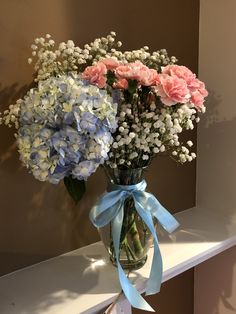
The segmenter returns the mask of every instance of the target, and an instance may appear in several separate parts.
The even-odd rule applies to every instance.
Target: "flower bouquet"
[[[169,233],[178,228],[178,222],[158,201],[154,196],[146,191],[146,183],[142,175],[155,156],[164,152],[180,163],[190,162],[197,157],[191,150],[192,142],[182,143],[179,136],[183,130],[192,130],[195,122],[199,121],[198,114],[205,111],[204,100],[207,94],[204,84],[185,66],[176,65],[177,59],[168,55],[165,49],[153,52],[146,46],[138,50],[121,52],[121,41],[116,41],[116,35],[113,31],[106,37],[100,38],[82,48],[76,46],[73,41],[62,42],[57,46],[48,33],[45,38],[36,38],[32,48],[32,58],[27,59],[29,63],[34,63],[35,75],[35,86],[29,90],[25,96],[4,112],[0,119],[0,123],[15,127],[20,159],[36,179],[56,184],[63,180],[70,195],[76,203],[81,199],[85,190],[85,183],[88,178],[99,166],[103,167],[108,179],[107,191],[90,211],[90,219],[97,228],[110,255],[111,260],[118,268],[120,282],[124,293],[134,307],[151,311],[152,309],[133,287],[126,276],[123,269],[133,269],[141,267],[146,261],[148,248],[154,243],[154,253],[150,275],[147,286],[147,294],[156,293],[160,289],[162,270],[162,263],[155,226],[158,221]]]

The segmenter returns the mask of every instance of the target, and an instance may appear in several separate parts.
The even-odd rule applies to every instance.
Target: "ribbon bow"
[[[124,203],[127,198],[131,196],[133,198],[136,210],[145,223],[152,235],[154,240],[154,252],[151,269],[146,290],[146,295],[150,295],[159,292],[162,280],[162,271],[163,273],[162,259],[158,243],[158,240],[153,222],[153,217],[155,217],[165,230],[170,233],[174,231],[179,225],[175,218],[166,210],[152,194],[145,192],[146,186],[147,185],[145,179],[136,185],[111,185],[108,192],[103,195],[95,206],[90,210],[90,219],[97,228],[103,227],[111,222],[112,226],[112,235],[120,283],[125,296],[133,307],[148,311],[154,312],[153,308],[149,305],[130,282],[120,264],[119,259],[119,252],[121,231],[124,214]]]

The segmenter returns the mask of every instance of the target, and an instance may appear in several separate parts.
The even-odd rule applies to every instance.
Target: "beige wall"
[[[194,305],[195,309],[194,314],[232,314],[236,313],[236,248],[232,248],[201,264],[195,270],[194,282],[195,288],[195,300]]]
[[[158,295],[149,296],[145,299],[156,309],[157,314],[193,314],[193,293],[194,275],[192,270],[188,270],[180,275],[162,284],[161,291]],[[143,314],[144,312],[136,309],[131,312],[134,314]]]
[[[235,213],[236,195],[235,191],[236,185],[236,148],[235,144],[236,122],[235,88],[236,76],[235,68],[236,64],[236,0],[200,0],[200,40],[199,63],[199,76],[206,82],[210,92],[210,96],[207,103],[207,112],[199,126],[198,131],[197,189],[197,205],[210,210],[230,213],[232,218]],[[195,314],[221,314],[236,313],[236,291],[235,287],[236,277],[235,267],[236,263],[236,247],[195,268]],[[218,230],[222,233],[227,233],[227,225],[225,230]]]
[[[203,117],[198,130],[198,148],[197,171],[197,205],[219,210],[230,210],[234,211],[236,202],[235,183],[236,185],[236,154],[235,143],[236,121],[235,91],[236,73],[235,69],[236,61],[236,0],[201,0],[200,25],[200,33],[199,72],[200,78],[206,82],[210,93],[207,103],[207,112]]]
[[[197,71],[198,53],[198,18],[199,0],[151,0],[146,2],[122,0],[118,2],[105,0],[99,1],[53,0],[23,0],[0,1],[0,34],[1,38],[0,53],[0,105],[1,110],[22,95],[32,81],[32,69],[27,63],[27,59],[30,53],[30,45],[35,37],[50,33],[58,41],[72,39],[77,43],[83,44],[105,34],[111,30],[115,30],[124,43],[124,48],[133,49],[145,44],[149,45],[151,49],[167,48],[170,54],[177,55],[181,63],[190,67],[193,71]],[[98,172],[89,180],[87,195],[79,207],[75,208],[67,195],[63,185],[58,186],[37,182],[20,164],[14,143],[13,131],[1,127],[0,139],[0,275],[22,267],[76,248],[98,240],[97,232],[91,225],[88,219],[89,209],[97,197],[105,189],[105,179],[102,172]],[[160,157],[153,164],[147,174],[149,189],[157,195],[162,203],[173,212],[185,209],[194,205],[195,201],[195,163],[179,166],[166,157]],[[185,306],[190,310],[182,311],[179,304],[179,309],[182,314],[191,314],[193,298],[189,297]],[[191,272],[186,275],[191,287],[192,277]],[[190,136],[195,141],[197,135],[193,131]],[[181,290],[185,291],[185,281],[183,281]]]

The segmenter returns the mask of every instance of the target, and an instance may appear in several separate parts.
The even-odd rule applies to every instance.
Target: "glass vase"
[[[136,210],[132,196],[126,199],[124,203],[124,216],[121,231],[119,254],[119,261],[123,269],[137,269],[143,266],[147,259],[147,253],[153,242],[153,238],[149,230]],[[133,185],[137,184],[143,180],[144,168],[132,169],[126,169],[124,170],[119,168],[113,169],[106,166],[105,170],[108,180],[108,184],[123,185]],[[112,236],[112,226],[111,223],[99,229],[100,236],[110,256],[112,263],[116,266],[116,260]]]

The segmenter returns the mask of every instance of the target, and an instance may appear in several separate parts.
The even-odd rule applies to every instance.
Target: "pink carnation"
[[[158,75],[157,71],[153,69],[150,69],[141,62],[139,61],[135,61],[135,62],[127,64],[128,65],[122,65],[117,67],[115,72],[118,78],[137,80],[141,85],[148,86],[154,85]]]
[[[195,89],[196,89],[200,92],[203,97],[207,97],[208,95],[208,91],[206,90],[204,82],[203,82],[198,79],[196,79],[195,82]]]
[[[135,67],[133,63],[132,63],[125,65],[121,65],[116,68],[115,73],[118,78],[129,79],[133,80],[137,80],[137,70],[139,69],[135,68]]]
[[[158,75],[159,76],[156,70],[152,69],[150,69],[147,67],[140,69],[139,77],[138,81],[139,81],[141,85],[148,86],[153,86],[158,79]]]
[[[175,76],[179,78],[184,80],[186,82],[189,92],[190,96],[190,100],[195,107],[199,110],[203,105],[204,101],[204,99],[208,94],[208,93],[203,82],[196,78],[196,75],[186,67],[184,66],[172,65],[168,65],[163,69],[162,73],[165,74],[172,76]]]
[[[203,106],[204,100],[204,98],[202,94],[198,91],[195,91],[191,93],[191,101],[197,109],[199,109]]]
[[[96,65],[90,66],[86,68],[82,74],[82,77],[85,79],[90,81],[90,83],[95,85],[99,87],[100,88],[104,88],[106,84],[106,78],[105,76],[107,72],[107,69],[103,62],[98,62]]]
[[[157,93],[161,98],[161,100],[165,105],[169,106],[174,105],[177,103],[186,103],[190,97],[188,88],[187,87],[186,81],[176,76],[171,76],[166,74],[162,74],[158,77],[160,78],[160,82],[155,89]]]
[[[113,70],[117,68],[120,64],[120,62],[112,58],[107,58],[100,61],[100,62],[104,64],[106,66],[107,70]]]
[[[113,87],[119,89],[127,89],[128,87],[128,81],[126,79],[122,78],[121,78],[117,80],[116,83],[113,84]]]
[[[162,71],[163,74],[167,74],[172,76],[174,75],[181,79],[185,80],[188,86],[196,79],[196,75],[190,70],[187,67],[183,66],[173,65],[169,65],[165,67],[164,68]]]
[[[204,98],[208,96],[208,93],[205,87],[205,84],[201,81],[197,79],[195,81],[194,89],[193,86],[190,90],[191,97],[191,101],[198,110],[200,110],[203,106],[204,102]]]

